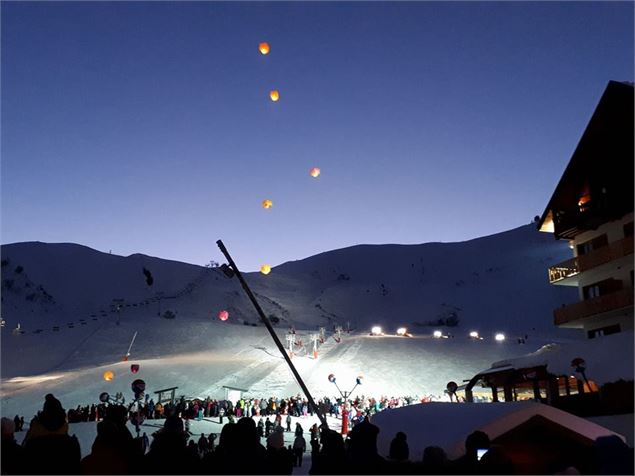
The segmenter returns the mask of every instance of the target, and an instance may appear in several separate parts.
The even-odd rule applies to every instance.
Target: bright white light
[[[396,332],[397,332],[397,335],[404,336],[406,334],[407,330],[405,327],[400,327],[402,328],[398,328]]]
[[[471,331],[469,334],[470,337],[473,338],[478,338],[479,336],[478,332],[476,331]]]
[[[373,326],[371,330],[371,334],[376,335],[380,335],[382,332],[382,330],[380,326]]]
[[[440,330],[436,330],[435,332],[434,330],[433,336],[436,338],[441,338],[442,336],[442,332]]]
[[[495,340],[501,342],[505,340],[505,335],[501,333],[497,333],[495,336]]]

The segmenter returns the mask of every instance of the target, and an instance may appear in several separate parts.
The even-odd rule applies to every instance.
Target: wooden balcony
[[[549,282],[553,284],[606,263],[619,259],[625,256],[632,255],[634,246],[633,237],[627,237],[620,240],[581,256],[567,260],[549,268]]]
[[[555,325],[562,325],[574,321],[582,319],[612,311],[633,307],[634,301],[633,290],[630,288],[623,288],[618,291],[591,299],[589,299],[554,310],[554,321]]]

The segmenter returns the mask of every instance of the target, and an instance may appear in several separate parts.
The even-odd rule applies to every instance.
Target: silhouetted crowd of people
[[[154,433],[151,445],[147,435],[133,437],[127,426],[129,409],[119,403],[105,406],[90,453],[82,458],[78,439],[69,433],[67,413],[53,394],[46,394],[43,408],[32,420],[22,445],[15,442],[16,421],[2,417],[2,457],[1,464],[2,474],[292,474],[294,466],[301,466],[307,447],[302,426],[297,421],[293,444],[285,447],[284,430],[279,419],[262,432],[254,418],[244,416],[224,425],[216,444],[214,435],[192,438],[185,421],[176,413],[168,414],[162,427]],[[352,428],[345,440],[338,431],[313,425],[310,430],[311,464],[309,474],[515,474],[514,464],[501,445],[491,444],[487,434],[477,431],[468,436],[465,443],[466,454],[455,460],[449,460],[442,448],[435,446],[425,447],[421,459],[411,454],[405,433],[397,432],[390,446],[388,458],[380,456],[377,449],[378,428],[367,417]],[[610,436],[596,439],[597,459],[597,474],[633,474],[633,452],[617,437]],[[576,467],[555,467],[552,474],[580,474]],[[263,436],[267,444],[260,443]]]

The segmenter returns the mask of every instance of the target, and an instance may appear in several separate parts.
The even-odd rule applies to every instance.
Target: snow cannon
[[[330,383],[334,383],[336,382],[336,378],[335,378],[334,374],[330,374],[328,377],[328,379]]]
[[[138,364],[132,364],[130,367],[131,372],[134,374],[138,373],[140,369],[140,365]]]
[[[356,385],[361,385],[362,383],[363,376],[361,375],[359,375],[356,379]]]

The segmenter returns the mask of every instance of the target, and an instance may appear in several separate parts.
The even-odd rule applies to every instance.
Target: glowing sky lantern
[[[260,268],[260,272],[265,275],[269,274],[271,271],[271,266],[267,264],[263,264]]]
[[[272,208],[273,204],[272,200],[268,199],[266,199],[262,201],[262,207],[266,209]]]
[[[268,43],[266,42],[261,42],[258,47],[261,54],[266,55],[269,53],[270,49],[270,47]]]
[[[229,317],[229,312],[225,310],[221,310],[218,314],[218,319],[222,321],[226,321]]]
[[[320,168],[316,167],[313,167],[310,171],[310,175],[315,178],[316,178],[320,175],[321,171]]]
[[[105,371],[103,375],[103,379],[106,381],[112,381],[114,378],[114,374],[112,371],[108,370],[109,371]]]
[[[271,101],[276,102],[279,100],[280,96],[279,91],[277,90],[271,90],[269,94]]]

